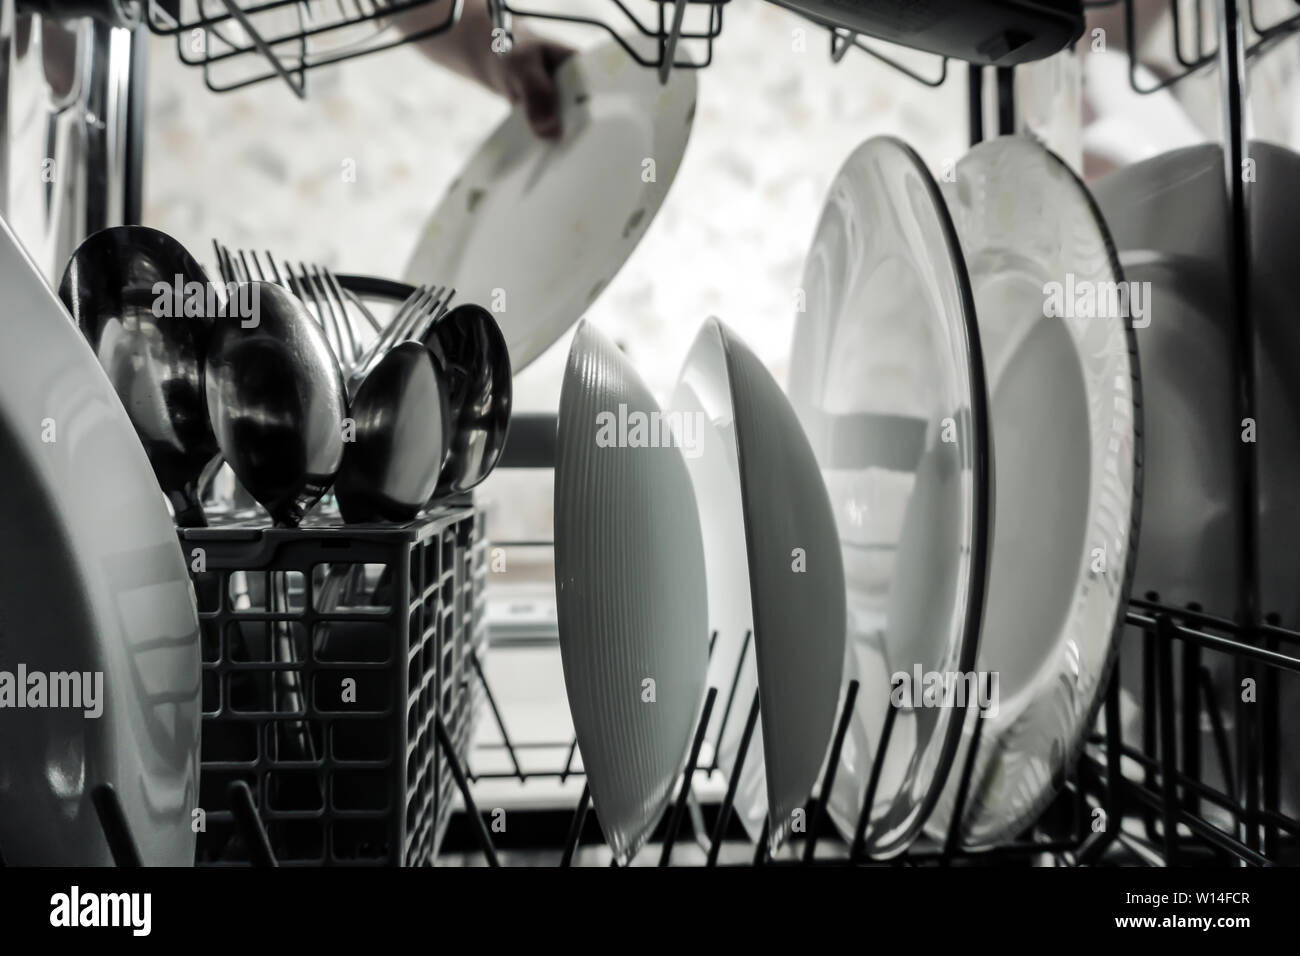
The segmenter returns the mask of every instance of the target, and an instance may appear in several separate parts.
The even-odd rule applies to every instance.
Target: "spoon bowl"
[[[508,434],[512,399],[512,377],[510,359],[505,338],[491,313],[478,305],[462,304],[443,315],[422,335],[422,341],[441,369],[447,383],[450,420],[449,446],[435,494],[439,496],[464,492],[478,485],[492,472],[499,460]]]
[[[172,507],[177,525],[190,528],[207,524],[197,494],[198,476],[219,450],[207,411],[204,386],[204,352],[216,313],[224,310],[224,299],[215,292],[202,268],[177,241],[160,231],[141,226],[121,226],[104,229],[87,238],[73,253],[62,277],[57,293],[98,357],[141,440],[158,481]]]
[[[388,351],[357,388],[352,401],[352,413],[356,428],[355,440],[347,445],[335,490],[342,516],[350,523],[384,520],[398,522],[413,520],[435,492],[448,445],[450,429],[447,384],[432,354],[419,342],[403,342]]]
[[[274,283],[252,282],[241,288],[241,298],[251,302],[251,317],[221,318],[214,326],[205,366],[207,407],[218,444],[239,481],[280,526],[295,527],[331,486],[343,460],[344,424],[348,409],[341,370],[319,326],[301,302]]]

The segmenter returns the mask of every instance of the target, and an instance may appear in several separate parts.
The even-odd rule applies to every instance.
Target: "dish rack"
[[[312,69],[375,53],[442,33],[454,26],[460,16],[463,0],[451,0],[444,15],[417,30],[401,31],[398,25],[410,21],[407,15],[433,4],[437,0],[149,0],[145,20],[153,34],[175,38],[177,55],[184,64],[201,69],[205,84],[212,92],[227,92],[279,77],[301,98],[307,96],[306,74]]]
[[[156,34],[175,38],[177,55],[184,64],[201,69],[205,84],[213,92],[228,92],[279,77],[301,98],[306,97],[308,71],[444,33],[460,21],[464,0],[448,0],[446,12],[417,29],[402,29],[416,12],[435,4],[438,0],[147,0],[147,27]],[[495,31],[500,31],[503,50],[510,48],[513,18],[521,17],[592,26],[605,32],[639,64],[657,69],[665,83],[672,68],[699,69],[711,63],[713,42],[722,30],[722,13],[729,0],[610,0],[615,15],[607,19],[556,9],[533,8],[503,0],[487,0]],[[633,9],[637,4],[653,10],[653,15]]]
[[[1260,866],[1300,862],[1300,821],[1280,811],[1280,720],[1277,689],[1283,672],[1300,673],[1300,633],[1259,605],[1257,460],[1255,444],[1239,442],[1235,461],[1238,508],[1236,612],[1232,620],[1205,614],[1198,605],[1169,606],[1154,592],[1130,598],[1121,640],[1139,644],[1141,664],[1141,743],[1126,743],[1121,726],[1118,654],[1092,735],[1054,803],[1031,830],[1014,842],[976,852],[963,848],[955,824],[941,841],[924,840],[889,862],[872,860],[862,851],[863,819],[847,847],[829,825],[817,796],[808,804],[808,831],[794,854],[771,860],[762,837],[742,862],[755,865],[888,865],[1023,864],[1048,860],[1058,865],[1131,864],[1161,866],[1199,863]],[[1231,218],[1234,393],[1239,417],[1254,419],[1256,400],[1255,332],[1251,308],[1248,202],[1240,170],[1247,154],[1244,125],[1246,63],[1300,32],[1300,12],[1269,24],[1261,20],[1254,0],[1216,0],[1217,34],[1201,27],[1210,0],[1196,0],[1194,18],[1172,0],[1175,69],[1151,84],[1138,51],[1128,51],[1130,86],[1147,95],[1216,65],[1221,77],[1225,175]],[[711,691],[693,741],[688,773],[653,837],[660,865],[670,864],[689,814],[705,866],[735,864],[738,857],[722,848],[749,841],[733,817],[734,783],[719,804],[701,806],[693,798],[693,778],[717,772],[716,760],[700,762],[711,710],[722,708],[722,721],[747,721],[736,767],[744,760],[758,713],[758,700],[720,699]],[[553,852],[560,865],[571,865],[581,847],[601,843],[586,788],[573,811],[543,812],[510,849]],[[977,144],[991,125],[1001,134],[1016,131],[1014,69],[968,66],[970,141]],[[505,754],[510,770],[481,773],[473,779],[569,778],[583,773],[575,766],[576,740],[530,743],[527,747],[565,753],[565,762],[548,770],[522,770],[521,753],[487,691],[500,742],[488,746]],[[843,29],[829,28],[829,54],[836,62],[855,49],[929,87],[942,85],[952,73],[947,58],[935,57],[933,71],[924,73],[879,45]],[[545,467],[553,463],[553,417],[517,420],[502,466]],[[1231,662],[1237,681],[1254,680],[1260,704],[1218,700],[1207,664],[1216,654]],[[852,681],[842,704],[819,794],[830,794],[859,686]],[[447,851],[497,853],[480,822],[458,818],[448,836]],[[889,707],[863,805],[869,807],[889,745],[895,711]],[[1135,24],[1134,0],[1096,0],[1085,8],[1120,7],[1130,36]],[[951,770],[959,775],[956,822],[969,789],[974,760]],[[1212,730],[1216,767],[1205,767],[1201,751],[1201,727]],[[984,84],[991,74],[997,115],[986,125]],[[546,541],[496,542],[501,547],[547,545]],[[667,60],[645,64],[663,70]]]

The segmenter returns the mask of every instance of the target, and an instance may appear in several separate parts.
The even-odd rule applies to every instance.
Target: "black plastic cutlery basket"
[[[482,608],[486,564],[482,514],[469,505],[432,511],[409,525],[354,527],[307,522],[295,530],[234,524],[179,531],[195,588],[202,633],[203,708],[197,865],[248,865],[266,847],[280,865],[429,865],[436,855],[454,802],[454,777],[434,731],[439,717],[463,764],[481,692],[472,655],[482,655],[486,632]],[[240,794],[251,795],[252,813],[239,814]]]

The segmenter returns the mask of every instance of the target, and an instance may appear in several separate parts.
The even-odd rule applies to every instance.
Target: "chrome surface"
[[[179,526],[202,526],[206,524],[196,491],[200,474],[219,450],[209,421],[203,385],[203,352],[213,322],[212,314],[192,314],[186,291],[211,289],[203,269],[178,242],[160,231],[141,226],[118,226],[96,233],[79,246],[68,263],[59,286],[59,296],[90,343],[140,437],[161,486],[171,503]],[[160,294],[154,289],[159,283],[167,290]]]
[[[61,21],[33,14],[13,15],[11,0],[6,0],[0,22],[3,26],[6,117],[0,149],[4,157],[3,181],[0,185],[0,210],[49,282],[56,282],[67,259],[85,236],[123,222],[127,156],[127,105],[132,33],[86,17]]]

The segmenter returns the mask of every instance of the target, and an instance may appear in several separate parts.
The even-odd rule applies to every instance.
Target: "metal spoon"
[[[495,467],[500,458],[509,429],[512,395],[512,380],[510,360],[505,339],[492,315],[477,304],[462,304],[439,318],[424,333],[422,341],[433,356],[447,383],[451,423],[449,448],[435,494],[439,496],[467,491],[482,482]]]
[[[251,282],[246,285],[256,318],[255,324],[235,318],[219,320],[214,327],[206,361],[206,403],[219,446],[243,486],[265,507],[277,525],[295,527],[330,487],[342,461],[344,446],[342,424],[347,415],[346,394],[337,362],[319,327],[303,304],[275,283]]]
[[[382,520],[401,522],[413,520],[433,495],[447,451],[447,439],[450,429],[448,397],[445,381],[429,351],[419,342],[402,342],[388,351],[357,388],[351,403],[356,428],[355,439],[347,445],[335,490],[342,516],[349,523]]]
[[[253,282],[240,286],[241,299],[251,303],[251,317],[219,319],[214,328],[206,361],[206,398],[214,430],[223,453],[239,481],[264,506],[278,527],[295,527],[330,487],[343,459],[343,424],[348,412],[341,371],[321,329],[302,303],[275,283]],[[277,711],[305,712],[299,671],[291,669],[275,672],[273,708]],[[283,620],[269,621],[274,662],[297,665],[300,657],[291,626]],[[306,722],[296,722],[282,728],[295,758],[315,760],[316,749]],[[270,610],[279,616],[291,613],[286,573],[273,571],[268,585]]]
[[[72,255],[59,284],[59,295],[98,357],[139,436],[180,527],[200,527],[206,524],[197,491],[199,474],[218,451],[204,396],[204,350],[215,313],[223,307],[224,299],[216,294],[202,268],[176,240],[159,231],[139,225],[107,228],[85,239]]]

